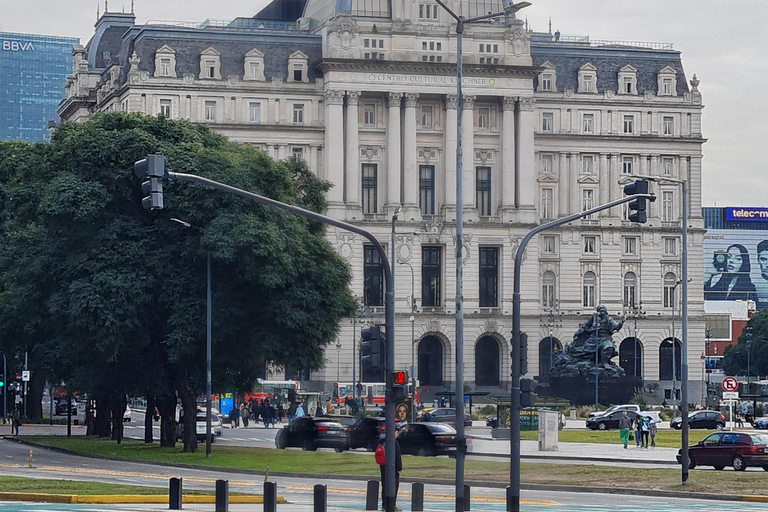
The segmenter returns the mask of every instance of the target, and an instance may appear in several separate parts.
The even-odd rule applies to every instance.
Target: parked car
[[[632,422],[638,417],[638,413],[634,411],[622,410],[616,410],[613,412],[591,417],[586,420],[586,426],[593,430],[600,430],[619,429],[619,421],[625,411]]]
[[[300,447],[304,450],[315,451],[319,448],[334,448],[338,453],[348,448],[348,430],[341,423],[322,417],[302,417],[280,430],[275,438],[275,444],[278,449],[284,449],[288,447]]]
[[[658,424],[662,421],[660,416],[660,412],[658,411],[641,411],[640,414],[641,416],[645,416],[649,417],[654,420],[654,422]]]
[[[203,442],[206,440],[207,426],[206,410],[197,409],[195,421],[196,423],[196,433],[198,442]],[[215,437],[220,437],[222,434],[222,427],[223,421],[221,416],[212,412],[211,419],[211,428],[212,438],[211,442],[215,442]],[[184,432],[183,416],[177,424],[176,433],[176,437],[179,441],[183,440]]]
[[[768,434],[756,432],[719,432],[711,434],[694,446],[689,447],[689,469],[704,465],[712,466],[717,470],[721,470],[727,466],[731,466],[737,471],[743,471],[749,466],[759,466],[768,472]],[[677,456],[677,462],[681,463],[682,454],[680,449]]]
[[[63,415],[67,414],[67,410],[68,400],[65,398],[58,398],[55,404],[55,415]],[[77,414],[77,401],[73,398],[70,407],[72,416]]]
[[[374,451],[376,446],[379,442],[380,435],[385,432],[385,422],[383,418],[375,417],[364,417],[351,426],[349,432],[349,447],[353,449],[358,448],[364,448],[369,451]]]
[[[610,414],[614,412],[621,411],[625,410],[629,412],[634,412],[639,414],[641,411],[641,407],[637,404],[621,404],[619,405],[614,405],[610,407],[604,411],[594,411],[589,413],[588,418]]]
[[[725,416],[718,411],[703,410],[690,413],[688,417],[689,429],[715,429],[720,430],[725,427]],[[682,428],[682,417],[676,417],[671,420],[670,425],[673,428],[678,430]]]
[[[755,419],[753,422],[753,428],[761,430],[768,430],[768,417],[762,417]]]
[[[426,411],[426,410],[417,416],[417,421],[422,422],[434,422],[450,424],[455,424],[456,412],[456,408],[439,408]],[[471,426],[472,422],[470,415],[465,413],[464,426]]]
[[[422,456],[451,455],[455,455],[456,451],[456,430],[451,426],[445,424],[435,423],[417,423],[419,422],[406,425],[400,429],[397,440],[399,443],[402,454],[408,454]]]
[[[124,421],[122,422],[131,422],[132,419],[131,414],[131,410],[129,405],[126,405],[125,411],[124,411],[122,420]]]

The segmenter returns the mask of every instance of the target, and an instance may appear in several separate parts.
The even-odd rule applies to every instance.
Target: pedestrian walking
[[[385,477],[386,473],[384,445],[386,436],[381,434],[375,453],[375,459],[380,468],[381,484],[381,492],[382,510],[386,510],[385,495]],[[399,434],[398,430],[394,430],[395,440],[395,447],[396,451],[395,460],[395,483],[394,510],[398,511],[402,510],[396,505],[397,496],[399,489],[400,473],[402,470],[402,461],[400,447],[397,438]]]
[[[619,419],[619,427],[620,431],[619,433],[620,441],[623,443],[624,449],[627,449],[629,438],[629,432],[632,424],[631,420],[628,415],[627,411],[623,411],[622,415]]]
[[[304,408],[303,407],[303,403],[299,402],[296,408],[294,419],[302,418],[305,414]]]
[[[21,422],[21,417],[20,412],[18,408],[15,408],[13,413],[12,420],[12,425],[14,432],[14,433],[17,437],[19,434],[19,429]]]
[[[287,419],[289,424],[291,424],[294,420],[298,406],[297,404],[292,403],[289,407],[287,411]]]
[[[274,422],[272,412],[272,408],[267,398],[262,404],[261,409],[262,407],[262,415],[264,427],[265,429],[271,426]]]
[[[235,405],[231,408],[230,414],[231,428],[237,428],[239,425],[239,413],[240,411],[239,406]]]
[[[247,428],[249,423],[249,417],[247,409],[244,403],[240,403],[240,415],[242,419],[244,428]]]
[[[642,436],[641,431],[641,423],[640,416],[635,417],[634,428],[634,434],[636,443],[636,447],[641,447]]]
[[[641,416],[640,422],[641,422],[642,446],[647,449],[649,446],[650,421],[650,419],[648,416]]]
[[[657,432],[657,425],[653,418],[650,418],[649,433],[650,431],[651,445],[653,447],[655,447],[655,439]]]
[[[277,412],[278,422],[281,423],[282,423],[282,419],[284,415],[284,411],[285,412],[283,408],[282,403],[278,403],[277,408]]]
[[[252,406],[253,412],[253,420],[255,424],[258,424],[260,418],[263,414],[263,402],[257,399],[256,403]]]

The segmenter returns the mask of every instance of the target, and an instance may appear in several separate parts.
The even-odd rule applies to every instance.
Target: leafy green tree
[[[212,259],[214,376],[216,388],[235,385],[248,390],[265,363],[320,368],[324,347],[336,337],[339,320],[355,311],[355,302],[348,289],[350,269],[327,242],[321,225],[270,207],[187,182],[173,182],[165,186],[165,210],[148,212],[142,209],[139,181],[133,174],[132,164],[149,153],[161,152],[175,171],[196,174],[316,211],[323,211],[328,184],[315,178],[302,161],[277,162],[251,147],[232,143],[201,125],[133,114],[113,113],[96,116],[84,124],[63,124],[48,144],[24,146],[21,160],[11,157],[13,148],[0,149],[3,202],[0,267],[5,279],[0,322],[14,338],[40,350],[53,373],[73,388],[90,393],[97,401],[97,431],[108,434],[110,410],[116,438],[119,442],[126,394],[152,396],[162,415],[161,444],[174,444],[176,393],[186,411],[194,411],[204,388],[206,315],[205,272],[207,254]],[[194,414],[185,414],[184,451],[196,450]],[[181,218],[199,229],[187,229],[169,219]],[[18,313],[29,313],[32,325]]]
[[[726,347],[723,360],[723,370],[728,375],[744,375],[748,373],[752,376],[763,375],[768,375],[768,310],[762,310],[750,318],[738,339],[737,344]]]

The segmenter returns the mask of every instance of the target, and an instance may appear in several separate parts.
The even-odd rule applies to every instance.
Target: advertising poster
[[[709,301],[755,300],[757,309],[768,308],[768,230],[729,230],[708,230],[704,237],[703,247],[704,255],[704,300]]]

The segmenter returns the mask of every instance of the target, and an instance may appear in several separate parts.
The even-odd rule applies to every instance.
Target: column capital
[[[517,98],[513,97],[506,96],[504,97],[503,98],[503,111],[514,111],[515,103]]]
[[[338,90],[326,90],[324,93],[326,105],[342,105],[344,97],[344,91]]]
[[[474,103],[477,97],[476,95],[461,95],[463,96],[464,108],[467,109],[473,109],[474,107]]]
[[[457,96],[455,95],[446,95],[445,98],[446,105],[446,109],[451,109],[455,110],[457,107]]]
[[[419,98],[419,93],[405,93],[405,104],[406,108],[415,108],[417,104],[418,96]]]
[[[535,99],[532,97],[519,97],[520,105],[520,109],[523,111],[530,111],[534,110],[535,106]]]
[[[347,91],[346,93],[347,97],[347,101],[350,106],[358,105],[358,101],[361,94],[361,92],[359,91]]]
[[[402,96],[402,93],[396,92],[389,92],[387,94],[387,98],[390,109],[392,107],[399,107]]]

